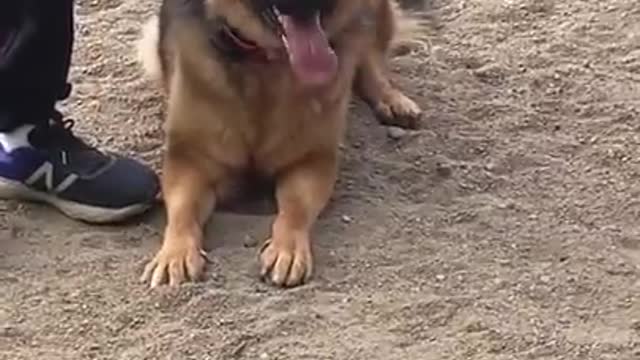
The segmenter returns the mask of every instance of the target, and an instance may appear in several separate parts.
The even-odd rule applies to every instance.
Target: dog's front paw
[[[188,280],[195,281],[199,280],[202,275],[206,263],[203,250],[192,241],[184,240],[174,240],[166,239],[162,247],[153,260],[146,265],[142,276],[141,281],[150,283],[151,287],[156,287],[164,284],[168,282],[170,286],[175,286],[185,282]]]
[[[279,239],[273,238],[266,241],[261,250],[260,256],[262,267],[261,275],[264,280],[269,281],[275,285],[281,287],[292,287],[301,285],[307,281],[312,276],[313,262],[310,246],[310,242],[307,237],[294,239]]]
[[[404,128],[415,129],[419,127],[419,123],[422,117],[422,110],[415,102],[401,92],[395,89],[384,95],[382,99],[373,104],[373,108],[375,111],[378,118],[383,125],[395,126]]]

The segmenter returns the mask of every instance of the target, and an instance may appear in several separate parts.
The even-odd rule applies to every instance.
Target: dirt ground
[[[332,204],[315,231],[316,276],[311,284],[294,290],[276,290],[258,281],[255,242],[267,235],[269,216],[217,213],[207,235],[212,261],[205,283],[152,291],[137,282],[141,269],[159,245],[164,219],[160,208],[141,221],[122,227],[93,227],[73,222],[44,207],[0,201],[0,359],[266,359],[384,359],[640,360],[640,13],[637,0],[434,0],[425,2],[429,47],[400,54],[392,60],[401,86],[427,110],[423,128],[415,133],[381,128],[362,104],[353,105],[340,181]],[[142,21],[154,12],[159,0],[81,0],[77,2],[77,44],[72,77],[76,90],[64,109],[78,119],[78,132],[96,144],[140,158],[157,168],[162,144],[162,98],[141,76],[133,48]]]

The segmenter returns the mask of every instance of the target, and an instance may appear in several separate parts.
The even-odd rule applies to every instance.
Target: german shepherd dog
[[[394,0],[163,0],[159,17],[154,17],[145,27],[139,49],[140,58],[148,74],[157,79],[166,93],[168,103],[166,125],[167,142],[163,165],[162,188],[168,219],[161,248],[153,260],[145,267],[142,279],[153,287],[167,283],[174,285],[201,278],[206,262],[203,253],[203,227],[218,202],[228,193],[234,178],[249,169],[273,178],[278,211],[272,226],[270,238],[260,247],[261,277],[278,287],[292,287],[304,283],[312,275],[313,263],[310,230],[332,195],[336,179],[339,147],[343,137],[348,107],[353,89],[374,108],[383,123],[409,127],[415,126],[421,112],[418,106],[390,83],[385,66],[385,57],[397,33],[416,22],[403,15]]]

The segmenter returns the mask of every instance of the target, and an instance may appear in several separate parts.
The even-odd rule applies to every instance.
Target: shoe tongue
[[[280,21],[283,27],[284,33],[283,39],[286,46],[292,68],[299,81],[305,85],[312,86],[317,86],[326,84],[332,79],[337,70],[337,56],[331,47],[324,31],[321,26],[319,16],[307,21],[302,21],[286,15],[281,15]]]

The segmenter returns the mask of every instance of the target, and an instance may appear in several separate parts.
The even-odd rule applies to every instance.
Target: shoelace
[[[49,125],[49,129],[54,137],[51,141],[54,142],[62,148],[66,148],[66,150],[83,149],[87,150],[92,149],[89,145],[85,143],[75,136],[73,132],[73,128],[75,125],[75,120],[71,119],[65,119],[61,113],[55,110],[51,116],[51,120]]]
[[[74,135],[73,128],[75,125],[75,120],[71,119],[65,119],[59,111],[56,110],[51,114],[48,126],[41,128],[36,139],[37,143],[42,146],[60,154],[60,159],[65,166],[69,164],[70,154],[81,152],[87,154],[92,152],[101,157],[99,151],[95,148],[89,145]]]

